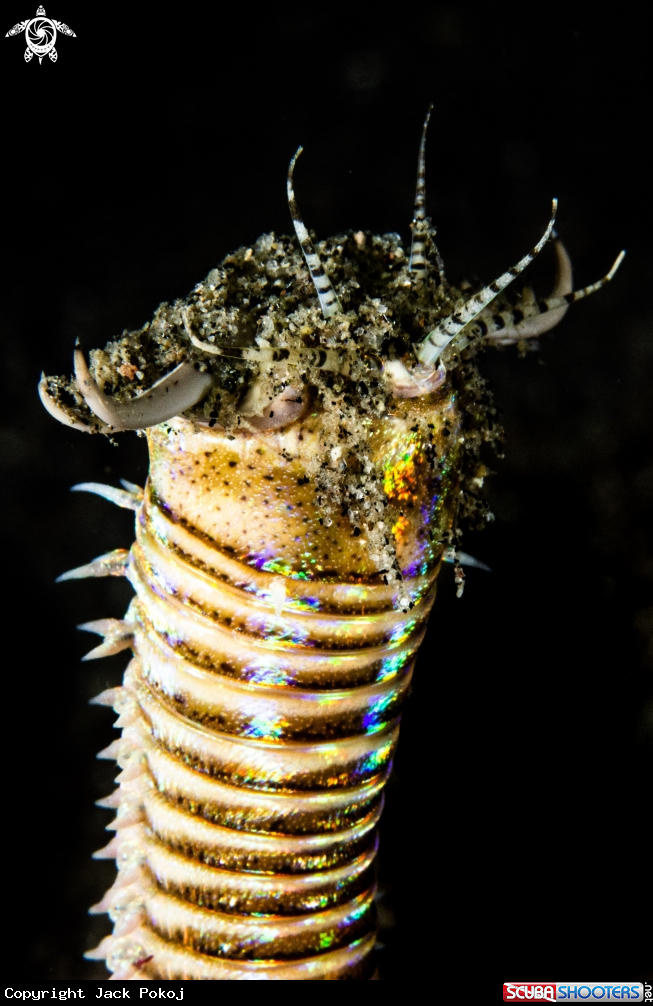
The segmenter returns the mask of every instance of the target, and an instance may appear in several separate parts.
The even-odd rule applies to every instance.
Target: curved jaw
[[[473,296],[459,309],[440,322],[436,326],[414,350],[419,362],[425,365],[435,364],[443,351],[466,325],[474,321],[489,304],[534,260],[551,237],[557,212],[557,200],[553,199],[552,214],[548,225],[542,237],[526,256],[478,293]]]
[[[114,431],[143,429],[166,421],[194,406],[205,396],[212,384],[211,375],[196,370],[192,364],[184,362],[158,381],[149,389],[128,402],[118,402],[101,391],[90,374],[83,352],[78,347],[74,353],[74,370],[79,389],[90,410]]]
[[[441,386],[446,377],[446,370],[441,363],[439,367],[417,364],[409,370],[399,358],[384,363],[383,371],[395,398],[414,398],[429,394]]]
[[[536,337],[553,328],[562,318],[571,304],[592,294],[611,281],[624,258],[625,251],[620,252],[608,273],[598,281],[577,291],[572,290],[572,273],[570,260],[562,244],[558,241],[556,247],[558,259],[558,269],[556,283],[551,296],[543,300],[536,301],[531,291],[526,291],[529,295],[523,298],[520,306],[514,309],[493,314],[484,314],[469,328],[469,336],[464,333],[457,343],[459,350],[468,345],[471,337],[481,337],[494,344],[505,345]]]
[[[94,428],[80,418],[71,410],[67,409],[52,396],[48,388],[48,378],[42,373],[38,388],[39,397],[43,406],[51,416],[64,425],[85,432],[99,432],[110,433],[110,429],[100,422]]]
[[[307,387],[287,387],[273,399],[264,403],[259,400],[258,390],[259,384],[255,381],[241,407],[241,413],[249,424],[259,432],[281,429],[305,415],[311,402]]]
[[[508,345],[514,342],[525,339],[536,338],[555,327],[562,319],[567,312],[569,305],[565,305],[531,317],[525,318],[522,322],[486,336],[487,339],[501,345]],[[554,248],[556,256],[556,279],[550,295],[550,299],[564,298],[573,292],[573,272],[571,260],[562,242],[556,238],[554,242]]]

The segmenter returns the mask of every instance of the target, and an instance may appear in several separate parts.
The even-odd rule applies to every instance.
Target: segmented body
[[[557,241],[558,276],[551,297],[541,301],[526,289],[515,307],[499,298],[553,235],[554,218],[530,254],[470,298],[447,283],[424,203],[425,123],[420,150],[412,249],[408,258],[397,235],[346,234],[321,246],[338,286],[336,291],[299,215],[293,187],[294,156],[288,176],[288,196],[297,242],[269,235],[226,258],[185,301],[159,307],[153,322],[96,352],[90,370],[81,349],[75,350],[75,380],[42,377],[39,394],[51,415],[86,433],[147,428],[151,462],[145,493],[125,482],[125,491],[91,484],[81,485],[136,511],[136,541],[130,552],[113,552],[61,577],[127,575],[136,593],[124,621],[104,619],[81,626],[106,637],[86,658],[134,649],[123,685],[97,698],[117,711],[123,736],[100,756],[118,759],[120,787],[100,805],[117,808],[116,837],[98,856],[116,858],[118,879],[95,911],[110,912],[115,932],[88,956],[105,959],[114,979],[365,980],[373,975],[376,830],[398,736],[399,718],[434,595],[440,561],[455,561],[458,597],[463,587],[462,560],[481,565],[458,551],[460,515],[480,527],[489,515],[478,495],[485,473],[479,447],[497,436],[491,400],[473,361],[481,345],[514,343],[538,336],[560,321],[568,306],[610,281],[624,254],[600,282],[572,293],[571,263]]]
[[[369,477],[384,480],[390,502],[401,492],[406,507],[399,554],[405,577],[390,584],[370,566],[364,535],[354,535],[346,516],[327,527],[320,520],[305,462],[316,449],[315,418],[282,433],[230,438],[181,420],[150,430],[151,476],[136,518],[137,537],[125,569],[136,594],[126,619],[135,653],[122,686],[105,697],[121,715],[124,735],[107,753],[121,765],[120,786],[111,802],[117,806],[116,837],[103,854],[117,857],[118,879],[99,908],[110,912],[117,929],[98,949],[118,978],[337,980],[370,978],[370,956],[375,940],[375,854],[383,794],[398,736],[399,716],[433,599],[440,550],[431,546],[423,529],[450,525],[453,487],[446,473],[455,458],[456,412],[450,389],[442,389],[387,416],[376,431]],[[306,558],[320,568],[318,577],[305,572]]]

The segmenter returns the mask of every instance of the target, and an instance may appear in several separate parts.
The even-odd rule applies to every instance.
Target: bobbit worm
[[[426,118],[421,140],[411,246],[405,250],[399,236],[352,232],[315,243],[300,217],[293,181],[299,150],[290,162],[286,190],[295,236],[266,235],[229,255],[182,301],[159,306],[151,322],[86,355],[76,346],[73,378],[41,377],[42,404],[58,421],[84,432],[112,436],[127,429],[146,432],[151,460],[145,488],[84,483],[73,488],[96,493],[136,514],[133,548],[102,555],[59,578],[127,576],[135,595],[123,620],[101,618],[82,627],[104,638],[85,659],[132,650],[122,685],[96,697],[118,713],[119,739],[99,755],[118,762],[117,790],[99,803],[116,810],[115,837],[96,856],[116,859],[117,880],[93,912],[109,912],[115,929],[89,956],[105,960],[114,980],[374,980],[377,825],[398,739],[400,715],[433,602],[440,564],[453,561],[458,596],[464,591],[464,565],[476,562],[460,550],[461,526],[482,527],[491,516],[482,496],[484,447],[500,437],[491,396],[476,363],[488,345],[528,344],[561,321],[569,306],[611,280],[625,253],[599,282],[574,292],[569,258],[555,232],[556,200],[547,227],[530,252],[479,291],[448,283],[425,201]],[[550,297],[539,301],[528,287],[510,299],[511,285],[549,242],[553,242],[558,274]]]

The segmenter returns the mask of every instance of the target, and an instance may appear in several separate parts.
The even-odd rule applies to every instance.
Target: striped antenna
[[[476,323],[482,336],[497,342],[514,342],[520,339],[535,337],[555,326],[564,314],[568,306],[598,291],[611,281],[624,259],[626,252],[622,249],[608,273],[598,281],[579,290],[556,295],[504,312],[480,319]]]
[[[428,264],[425,254],[425,238],[428,233],[429,227],[425,214],[425,154],[427,131],[433,107],[431,103],[428,110],[423,126],[418,159],[418,168],[414,216],[412,226],[412,237],[409,270],[415,272],[418,277],[423,279],[426,275]]]
[[[551,236],[557,211],[557,199],[554,199],[552,205],[552,215],[544,235],[529,253],[492,283],[468,300],[463,307],[440,322],[425,338],[416,350],[416,356],[421,363],[430,365],[434,363],[445,348],[463,328],[476,318],[481,311],[490,303],[528,266],[539,253]]]
[[[301,145],[290,162],[287,179],[287,192],[289,207],[295,231],[298,239],[319,299],[324,318],[327,319],[342,312],[342,308],[330,280],[326,274],[306,228],[301,218],[295,197],[293,185],[293,179],[295,164],[303,149]]]

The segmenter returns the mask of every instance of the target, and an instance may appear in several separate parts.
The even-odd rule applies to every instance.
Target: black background
[[[225,253],[266,231],[289,232],[284,182],[288,160],[301,141],[306,150],[295,179],[304,220],[322,237],[350,228],[409,233],[419,132],[428,102],[436,104],[428,145],[428,205],[450,277],[491,280],[530,248],[547,222],[551,196],[560,198],[559,225],[582,285],[603,275],[622,246],[629,254],[613,285],[573,309],[535,355],[489,352],[482,363],[504,413],[507,447],[488,492],[496,523],[464,544],[495,572],[469,572],[464,599],[455,600],[450,570],[446,570],[407,712],[383,829],[384,922],[384,978],[409,981],[452,968],[463,975],[490,958],[501,978],[636,978],[653,973],[650,913],[651,871],[653,494],[650,143],[647,30],[635,6],[481,4],[227,6],[189,2],[170,12],[154,5],[94,5],[48,0],[46,14],[70,24],[78,37],[58,39],[59,62],[23,62],[24,37],[3,39],[2,383],[3,675],[3,899],[12,931],[5,933],[4,958],[26,978],[93,978],[105,972],[80,957],[108,928],[84,913],[110,883],[111,869],[88,858],[105,840],[108,815],[92,803],[111,789],[113,765],[93,758],[113,737],[108,711],[86,705],[92,694],[120,680],[125,655],[91,664],[78,663],[95,638],[74,632],[76,623],[123,613],[130,593],[124,581],[107,580],[52,584],[57,574],[132,540],[131,514],[96,498],[67,492],[76,481],[145,480],[145,441],[123,433],[119,447],[59,426],[41,408],[35,391],[39,372],[68,373],[76,337],[87,350],[148,319],[160,301],[185,295]],[[27,0],[3,6],[4,29],[35,14]],[[551,252],[546,250],[532,275],[541,293],[551,281]]]

